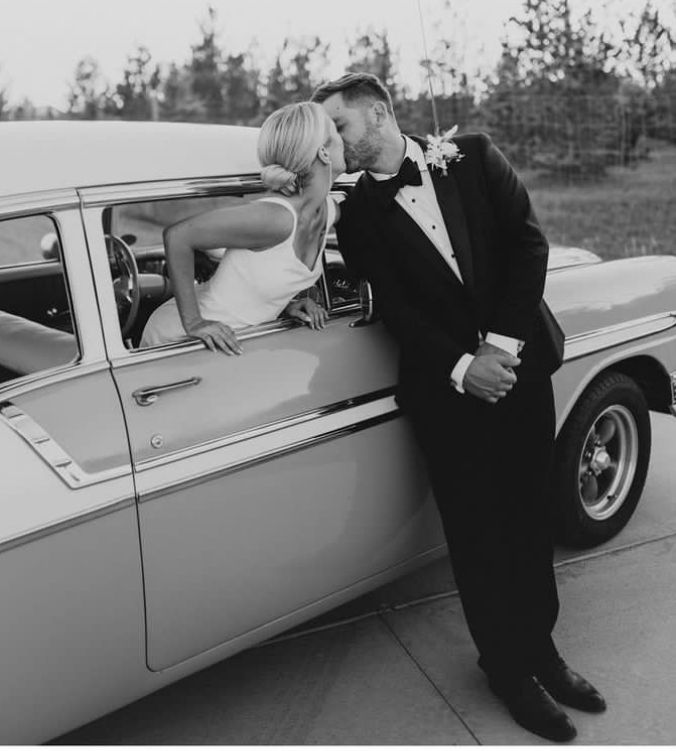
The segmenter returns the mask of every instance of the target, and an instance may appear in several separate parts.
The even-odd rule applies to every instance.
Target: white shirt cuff
[[[464,394],[463,382],[467,370],[474,359],[473,355],[466,353],[461,356],[452,371],[450,376],[452,385],[459,393]]]
[[[514,338],[497,334],[492,332],[488,332],[485,339],[486,343],[497,347],[506,351],[513,356],[517,356],[523,346],[524,342]]]

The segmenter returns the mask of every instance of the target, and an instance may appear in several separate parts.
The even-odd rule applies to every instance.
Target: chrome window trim
[[[0,219],[14,218],[34,213],[50,213],[79,207],[79,197],[75,189],[61,189],[57,190],[17,194],[0,197]]]
[[[227,447],[235,443],[239,443],[273,433],[335,414],[348,409],[369,404],[394,395],[396,389],[392,387],[351,398],[302,412],[252,428],[238,431],[219,438],[206,441],[169,453],[157,458],[143,460],[135,464],[135,469],[140,472],[158,468],[174,462]]]
[[[261,191],[265,189],[258,172],[233,176],[188,177],[173,179],[83,187],[78,189],[83,208],[106,206],[109,202],[124,203],[175,198],[187,198],[222,194],[223,192],[238,191],[250,192]],[[353,184],[352,181],[342,184],[338,182],[331,192],[345,195],[345,186]]]
[[[671,394],[671,404],[669,408],[672,415],[676,416],[676,371],[670,372]]]
[[[142,493],[139,498],[139,503],[144,503],[164,496],[170,492],[175,492],[187,489],[208,480],[212,480],[255,466],[260,463],[296,452],[324,442],[346,436],[395,419],[400,415],[401,410],[397,409],[344,426],[314,435],[267,451],[263,451],[247,459],[214,469],[210,469],[178,481],[159,485]]]
[[[332,307],[330,313],[330,317],[341,317],[349,314],[362,312],[362,308],[360,302],[350,302],[348,301]]]
[[[58,521],[52,522],[40,527],[32,529],[26,532],[22,532],[15,536],[4,540],[0,540],[0,554],[17,547],[43,539],[59,532],[67,530],[85,523],[117,512],[135,505],[135,498],[131,496],[110,501],[100,506]]]
[[[201,340],[195,339],[187,339],[180,342],[172,342],[145,349],[125,350],[117,354],[111,361],[112,365],[116,369],[156,360],[175,357],[206,349],[206,345]],[[237,330],[236,334],[239,341],[247,341],[271,334],[289,330],[305,328],[304,323],[291,319],[280,319],[273,321]],[[329,319],[338,319],[348,315],[360,312],[360,305],[352,303],[339,306],[329,312]]]
[[[564,362],[569,362],[594,353],[662,332],[676,326],[676,312],[671,311],[639,318],[574,335],[566,338],[564,354]]]
[[[0,404],[0,419],[24,440],[42,460],[71,489],[87,487],[131,474],[131,466],[125,465],[92,473],[85,472],[79,465],[41,425],[13,403],[4,399]]]
[[[111,203],[119,204],[176,198],[189,198],[223,194],[224,192],[239,191],[249,192],[262,191],[264,187],[258,174],[252,174],[233,177],[209,177],[189,178],[83,188],[78,191],[84,208],[103,207]]]
[[[46,259],[42,261],[31,261],[0,265],[0,273],[4,272],[9,273],[8,269],[16,269],[20,271],[29,271],[34,270],[37,276],[45,276],[51,274],[56,273],[56,266],[63,273],[62,263],[54,259]],[[0,222],[4,219],[0,217]]]

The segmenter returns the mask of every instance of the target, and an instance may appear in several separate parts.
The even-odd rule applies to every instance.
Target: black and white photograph
[[[0,0],[0,745],[113,746],[661,746],[676,740],[676,0]]]

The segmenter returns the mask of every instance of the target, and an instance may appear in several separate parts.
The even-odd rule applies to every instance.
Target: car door
[[[125,688],[143,668],[143,592],[133,479],[124,419],[105,353],[76,191],[66,191],[0,199],[0,450],[2,473],[0,484],[0,645],[0,721],[4,743],[21,743],[28,737],[46,739],[126,698]],[[48,235],[55,255],[45,258],[41,252],[41,238]]]
[[[325,329],[317,332],[281,319],[242,331],[243,356],[212,354],[200,343],[192,341],[143,350],[123,345],[115,314],[109,313],[106,334],[115,378],[127,420],[136,479],[146,593],[148,664],[158,671],[219,645],[236,642],[248,633],[277,631],[315,612],[316,608],[346,599],[403,564],[417,560],[441,544],[441,535],[421,462],[394,401],[396,351],[379,324],[352,326],[363,316],[359,305],[335,279],[340,260],[333,255],[332,289],[324,278],[316,293],[334,300],[331,318]],[[164,195],[177,195],[178,183],[153,193],[130,191],[125,204],[116,204],[101,190],[86,197],[85,221],[93,253],[105,257],[102,223],[106,211],[133,216],[129,206],[135,195],[144,196],[144,217],[176,217],[175,204],[162,202]],[[107,263],[97,269],[103,308],[114,308]],[[209,189],[227,200],[242,200],[242,186],[228,191],[226,181]],[[133,226],[115,230],[132,236]]]

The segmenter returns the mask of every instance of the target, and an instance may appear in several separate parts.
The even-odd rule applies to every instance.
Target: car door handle
[[[132,395],[139,406],[150,406],[156,402],[160,394],[197,385],[202,381],[201,377],[192,377],[181,381],[157,386],[145,387],[134,391]]]

